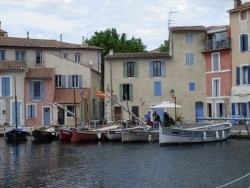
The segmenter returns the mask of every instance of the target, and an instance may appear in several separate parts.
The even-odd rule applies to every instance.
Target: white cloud
[[[8,32],[9,36],[18,37],[25,37],[28,30],[31,38],[46,38],[60,40],[60,34],[63,34],[63,40],[67,42],[76,43],[80,43],[83,36],[88,37],[92,36],[95,31],[100,31],[109,28],[116,28],[119,34],[126,33],[129,39],[133,36],[137,38],[141,38],[143,43],[148,46],[147,50],[151,50],[160,46],[168,37],[168,27],[169,11],[174,11],[179,12],[171,14],[171,26],[177,26],[200,25],[208,26],[213,25],[224,25],[229,24],[229,16],[226,10],[233,9],[233,0],[211,0],[209,1],[199,0],[121,0],[117,1],[113,0],[33,0],[14,0],[8,1],[4,0],[0,0],[0,18],[2,22],[1,28]]]

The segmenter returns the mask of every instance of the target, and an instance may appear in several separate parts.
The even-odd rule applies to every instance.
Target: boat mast
[[[14,81],[15,95],[15,119],[16,123],[15,121],[16,125],[16,130],[18,128],[18,124],[17,113],[17,101],[16,88],[16,79],[14,76]]]

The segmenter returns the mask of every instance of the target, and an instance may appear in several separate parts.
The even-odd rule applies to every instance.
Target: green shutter
[[[127,77],[127,62],[123,62],[123,76],[126,77]]]
[[[123,101],[123,85],[121,84],[120,83],[119,87],[120,101]]]
[[[136,62],[134,62],[134,77],[137,78],[138,76],[138,63]]]
[[[130,89],[129,87],[130,95],[130,101],[133,101],[133,84],[130,84]]]

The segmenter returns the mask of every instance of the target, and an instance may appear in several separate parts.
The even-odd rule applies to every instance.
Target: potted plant
[[[182,115],[183,114],[177,114],[176,119],[176,124],[179,125],[180,125],[182,121],[184,118]]]

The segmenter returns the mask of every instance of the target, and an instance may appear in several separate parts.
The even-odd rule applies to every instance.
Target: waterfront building
[[[90,46],[83,41],[82,44],[77,44],[67,43],[62,41],[62,34],[60,41],[55,40],[35,39],[31,39],[27,31],[27,38],[9,37],[7,32],[0,30],[0,82],[1,86],[0,99],[0,125],[7,123],[11,125],[16,125],[15,117],[18,118],[18,124],[22,126],[30,126],[61,125],[76,126],[76,119],[72,115],[63,110],[52,105],[50,101],[55,102],[63,106],[72,112],[76,114],[77,119],[86,122],[92,119],[101,119],[103,113],[100,107],[101,105],[99,97],[95,95],[94,88],[100,89],[101,67],[101,54],[102,48]],[[13,77],[16,77],[17,116],[15,116],[14,89]]]

